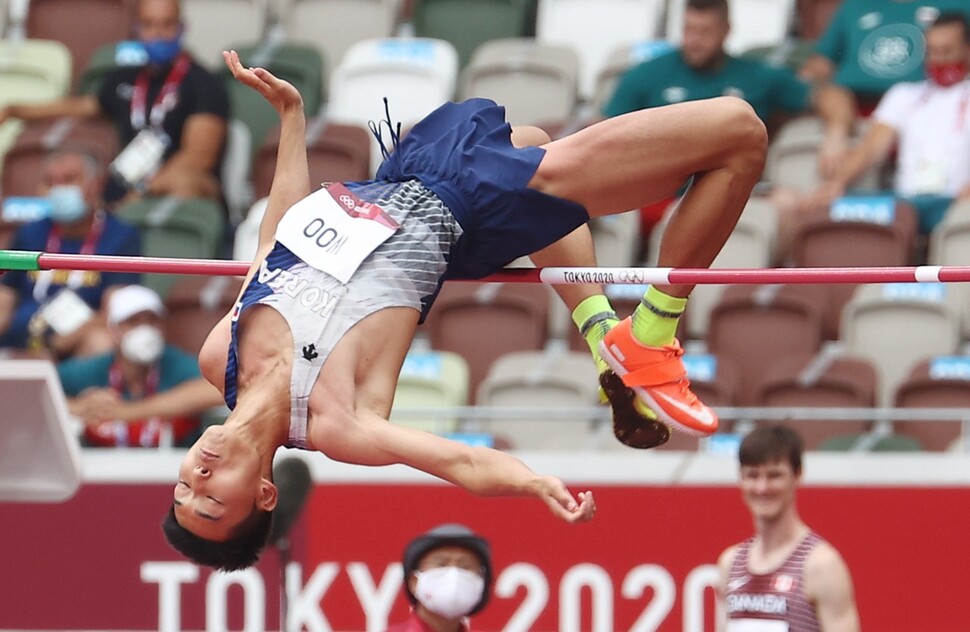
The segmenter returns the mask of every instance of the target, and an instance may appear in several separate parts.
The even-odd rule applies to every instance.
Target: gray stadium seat
[[[931,356],[955,353],[960,343],[960,322],[959,311],[952,303],[953,298],[946,284],[891,283],[863,285],[843,310],[842,337],[848,354],[866,357],[873,363],[879,373],[878,406],[892,406],[895,391],[917,363]]]
[[[506,438],[513,448],[525,450],[581,450],[591,446],[595,425],[583,413],[598,404],[598,383],[594,364],[588,353],[560,351],[525,351],[502,355],[492,364],[486,377],[479,386],[476,401],[479,406],[526,408],[571,408],[577,411],[577,415],[567,418],[546,419],[539,413],[521,418],[494,417],[481,422],[481,430]]]

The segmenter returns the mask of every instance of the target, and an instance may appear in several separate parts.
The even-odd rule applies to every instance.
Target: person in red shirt
[[[387,632],[470,632],[470,623],[468,617],[481,611],[489,601],[492,573],[490,547],[486,540],[461,524],[442,524],[417,537],[408,544],[403,554],[404,584],[405,594],[413,606],[408,618],[390,627]]]

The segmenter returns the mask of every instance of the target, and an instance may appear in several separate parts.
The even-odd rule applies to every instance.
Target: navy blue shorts
[[[538,147],[515,148],[510,141],[511,125],[505,121],[505,110],[490,100],[476,98],[460,103],[446,103],[416,124],[383,163],[377,173],[377,180],[396,182],[417,179],[434,192],[450,209],[463,231],[451,253],[445,278],[479,278],[497,271],[516,258],[533,253],[565,236],[590,219],[582,205],[542,193],[527,187],[546,151]]]

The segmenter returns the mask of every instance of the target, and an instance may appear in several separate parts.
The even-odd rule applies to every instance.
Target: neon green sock
[[[632,315],[632,331],[635,339],[645,345],[656,347],[667,345],[673,342],[678,324],[687,302],[687,298],[672,297],[650,286]]]
[[[595,295],[583,300],[572,313],[573,321],[586,341],[597,367],[598,372],[602,373],[608,369],[606,363],[600,358],[599,349],[599,343],[610,329],[619,321],[608,299],[603,295]]]

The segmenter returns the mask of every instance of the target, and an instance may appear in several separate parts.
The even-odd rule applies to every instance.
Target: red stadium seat
[[[877,373],[871,363],[861,358],[842,357],[824,353],[816,354],[801,354],[779,358],[772,363],[757,385],[756,405],[767,407],[795,407],[870,408],[875,406],[876,396]],[[804,438],[806,450],[815,450],[832,437],[844,435],[857,435],[868,431],[871,427],[871,420],[844,420],[822,419],[790,420],[778,419],[796,428]]]
[[[838,219],[833,218],[829,210],[806,214],[801,220],[793,241],[792,250],[793,265],[800,267],[832,267],[903,266],[911,264],[914,254],[917,216],[914,209],[909,205],[896,203],[892,220],[887,223]],[[824,326],[826,339],[835,339],[839,338],[840,315],[844,306],[853,295],[857,286],[850,284],[832,284],[825,287],[827,291]]]
[[[970,409],[970,356],[940,356],[924,360],[915,366],[905,381],[900,385],[895,394],[895,405],[900,408],[955,408]],[[917,439],[926,450],[936,451],[947,450],[955,440],[961,436],[961,422],[957,421],[898,421],[893,424],[897,433]]]
[[[165,324],[165,336],[167,341],[192,355],[197,355],[212,328],[232,307],[242,286],[242,279],[237,277],[219,277],[187,276],[181,278],[171,286],[165,298],[167,314]]]
[[[819,350],[822,340],[822,315],[817,297],[820,290],[815,286],[790,286],[778,285],[744,286],[729,286],[712,311],[707,336],[708,349],[719,357],[729,358],[738,364],[741,372],[741,386],[738,401],[739,405],[754,405],[756,398],[756,387],[770,364],[780,357],[796,353],[814,353]]]
[[[370,160],[370,132],[362,127],[351,125],[328,124],[313,132],[319,121],[312,120],[308,122],[309,136],[307,150],[312,187],[325,182],[339,182],[363,180],[369,178]],[[270,132],[254,159],[252,178],[255,200],[268,196],[275,169],[280,130],[278,126]]]
[[[104,44],[130,39],[134,4],[129,0],[85,0],[81,3],[74,0],[30,0],[26,23],[26,37],[62,41],[70,50],[74,61],[72,85],[76,86],[80,76],[97,50]]]
[[[84,149],[98,158],[104,169],[117,154],[118,148],[117,134],[109,122],[98,120],[88,121],[70,118],[27,123],[3,159],[3,169],[0,188],[5,196],[36,196],[42,183],[43,163],[47,155],[54,149],[67,145]]]
[[[476,393],[489,368],[497,358],[511,352],[543,349],[548,336],[549,294],[546,287],[532,284],[464,283],[445,283],[426,322],[431,347],[436,350],[456,352],[465,358],[470,368],[469,393]]]

